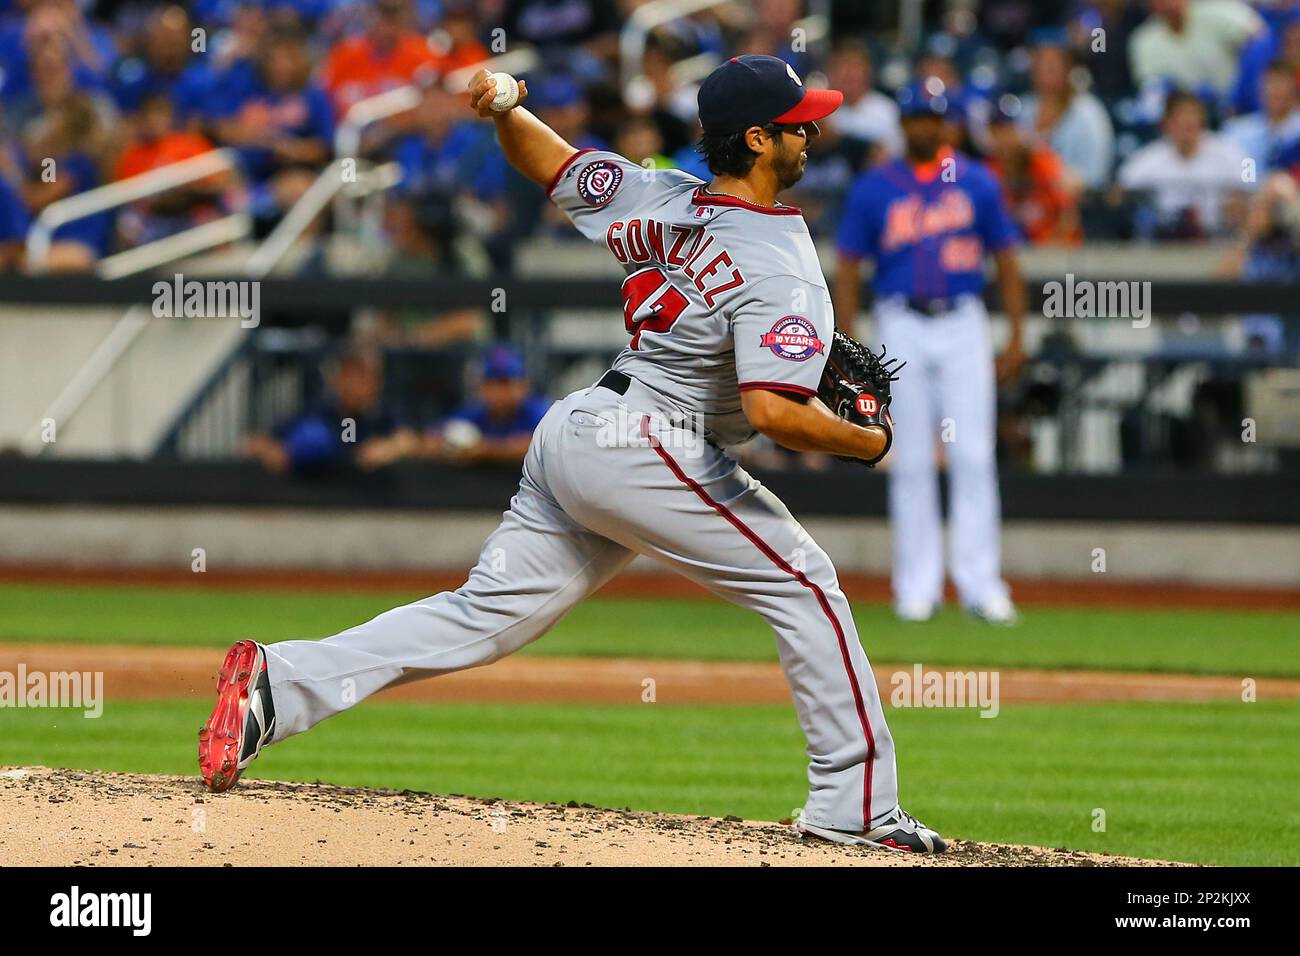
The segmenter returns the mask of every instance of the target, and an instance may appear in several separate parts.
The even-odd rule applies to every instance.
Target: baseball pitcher
[[[780,501],[723,451],[761,432],[792,449],[827,452],[874,465],[890,445],[889,386],[896,368],[836,331],[829,294],[803,216],[776,198],[802,176],[809,137],[843,99],[837,91],[806,89],[790,67],[772,56],[744,56],[725,62],[698,91],[704,154],[714,178],[707,184],[680,172],[647,170],[612,152],[575,149],[523,107],[501,108],[496,81],[483,71],[470,83],[470,102],[480,116],[493,118],[502,150],[517,170],[541,185],[584,235],[607,248],[626,270],[621,302],[630,342],[599,381],[554,403],[534,433],[518,491],[464,586],[396,609],[325,640],[235,644],[222,666],[216,709],[200,734],[200,768],[211,789],[227,790],[264,745],[288,738],[388,686],[493,662],[535,640],[638,555],[646,555],[736,604],[756,610],[771,625],[807,744],[810,792],[798,825],[806,836],[915,852],[942,852],[944,840],[899,808],[894,748],[871,669],[831,562]]]
[[[1027,302],[1015,250],[1019,238],[994,175],[980,164],[941,145],[945,125],[958,111],[936,78],[904,87],[899,96],[907,155],[869,170],[852,186],[839,227],[836,310],[847,328],[858,313],[862,259],[873,259],[876,331],[908,366],[898,385],[897,441],[889,469],[889,508],[892,530],[894,610],[905,621],[927,621],[942,604],[944,577],[942,524],[935,448],[942,448],[950,479],[951,571],[962,605],[972,616],[996,624],[1014,624],[1016,613],[1000,571],[1000,508],[996,463],[996,379],[1015,376],[1024,360],[1020,333]],[[985,254],[995,259],[1002,302],[1011,324],[1010,342],[995,364],[983,298]]]

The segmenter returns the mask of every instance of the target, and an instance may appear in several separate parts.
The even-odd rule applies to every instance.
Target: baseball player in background
[[[982,165],[944,145],[944,126],[956,111],[940,81],[933,77],[904,87],[899,96],[906,155],[866,171],[851,188],[839,227],[835,310],[847,330],[859,312],[863,260],[872,259],[876,333],[907,366],[894,391],[896,444],[890,457],[889,488],[895,611],[904,621],[928,621],[942,605],[944,578],[942,522],[936,458],[940,448],[949,475],[950,571],[963,607],[975,617],[995,624],[1013,624],[1017,614],[1000,571],[1000,508],[996,463],[996,383],[1017,376],[1025,360],[1021,337],[1027,298],[1015,250],[1018,236],[995,177]],[[985,254],[993,255],[1002,305],[1010,321],[1010,338],[996,364],[983,297]]]
[[[866,428],[841,418],[815,397],[834,330],[832,302],[801,212],[776,198],[803,175],[808,141],[843,98],[838,91],[806,89],[790,67],[772,56],[743,56],[724,63],[702,83],[698,100],[711,183],[677,171],[647,170],[612,152],[576,149],[524,108],[496,102],[498,82],[482,71],[471,81],[470,100],[479,115],[493,118],[504,154],[520,172],[540,185],[586,237],[606,246],[627,271],[621,295],[629,343],[601,380],[554,403],[539,425],[525,459],[519,490],[463,586],[396,609],[326,640],[235,644],[222,667],[216,709],[200,734],[200,768],[210,788],[227,790],[264,744],[285,739],[391,685],[490,663],[536,639],[639,554],[648,556],[732,602],[756,610],[771,625],[807,744],[810,792],[797,825],[807,836],[916,852],[941,852],[945,842],[900,808],[894,748],[871,669],[831,562],[781,502],[722,450],[762,432],[784,446],[875,462],[890,443],[888,415]]]

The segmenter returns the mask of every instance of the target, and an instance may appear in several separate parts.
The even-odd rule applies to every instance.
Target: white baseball
[[[443,432],[444,442],[450,447],[457,450],[467,450],[475,447],[482,441],[482,434],[478,427],[471,422],[461,419],[454,419],[448,423]]]
[[[496,94],[490,106],[494,112],[505,112],[515,107],[519,100],[519,86],[517,81],[512,75],[502,72],[495,72],[490,74],[489,79],[494,80],[496,84]]]

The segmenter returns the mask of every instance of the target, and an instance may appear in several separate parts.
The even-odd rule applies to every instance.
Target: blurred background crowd
[[[919,51],[899,52],[887,27],[890,5],[832,2],[830,37],[815,42],[797,27],[806,12],[803,0],[736,0],[670,21],[650,33],[639,55],[636,83],[621,83],[619,28],[644,0],[204,0],[190,5],[66,0],[8,0],[0,5],[0,174],[6,266],[18,267],[26,220],[57,199],[225,145],[238,151],[244,176],[239,196],[209,182],[180,198],[78,223],[59,235],[58,268],[88,268],[97,256],[215,213],[223,203],[246,203],[263,227],[271,226],[333,156],[335,128],[356,102],[410,83],[425,90],[419,106],[375,130],[364,151],[400,162],[406,208],[389,226],[393,245],[424,260],[444,258],[462,232],[508,260],[517,240],[540,230],[571,238],[534,189],[522,188],[493,146],[491,126],[472,122],[447,74],[510,48],[531,47],[540,54],[530,105],[573,143],[616,149],[635,161],[704,172],[692,147],[697,134],[693,83],[680,83],[678,66],[701,54],[769,53],[785,58],[808,82],[843,89],[847,103],[826,125],[799,196],[815,232],[833,228],[837,197],[863,168],[901,149],[893,91],[912,78],[937,76],[958,106],[950,138],[997,169],[1027,238],[1033,243],[1078,243],[1086,237],[1160,236],[1192,239],[1252,229],[1247,199],[1275,173],[1291,176],[1300,160],[1300,3],[1249,4],[1240,0],[1107,0],[1096,2],[1006,0],[924,5],[927,28]]]
[[[802,207],[815,237],[831,237],[842,197],[861,172],[902,148],[894,91],[916,78],[938,77],[954,105],[947,136],[994,169],[1028,245],[1069,249],[1094,241],[1226,242],[1213,267],[1221,278],[1288,280],[1300,277],[1300,3],[1227,0],[955,0],[894,4],[839,0],[738,0],[713,4],[657,24],[631,46],[622,31],[648,0],[202,0],[186,5],[134,0],[0,0],[0,271],[29,271],[24,238],[43,208],[71,196],[225,146],[238,154],[237,169],[55,228],[41,271],[92,272],[105,257],[241,211],[251,217],[255,236],[265,237],[338,154],[338,134],[355,105],[404,86],[419,90],[413,107],[365,126],[356,153],[401,168],[378,233],[387,276],[424,277],[510,272],[526,240],[576,244],[580,239],[536,188],[509,169],[493,141],[493,126],[470,117],[461,92],[466,69],[505,51],[532,50],[529,106],[574,145],[613,148],[637,162],[708,176],[696,154],[695,86],[712,62],[735,53],[768,53],[784,58],[809,83],[843,89],[847,99],[811,147],[807,174],[789,201]],[[342,401],[339,379],[384,377],[382,350],[402,346],[459,356],[445,366],[390,367],[385,395],[408,386],[429,395],[470,368],[469,399],[459,385],[425,404],[439,420],[468,400],[482,404],[484,382],[524,379],[518,352],[485,350],[502,335],[489,313],[431,306],[426,310],[369,310],[319,370],[321,401]],[[372,465],[408,455],[459,456],[455,443],[413,437],[377,420],[372,426],[396,441],[369,451]],[[530,419],[527,387],[486,418],[488,431]],[[285,467],[282,445],[261,434],[247,448],[269,466]],[[1254,344],[1282,350],[1283,327],[1263,322]]]

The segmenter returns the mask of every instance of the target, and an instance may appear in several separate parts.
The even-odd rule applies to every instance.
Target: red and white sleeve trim
[[[756,390],[764,390],[793,393],[805,397],[811,397],[817,394],[817,390],[790,383],[755,381],[754,382],[739,383],[739,391]]]

